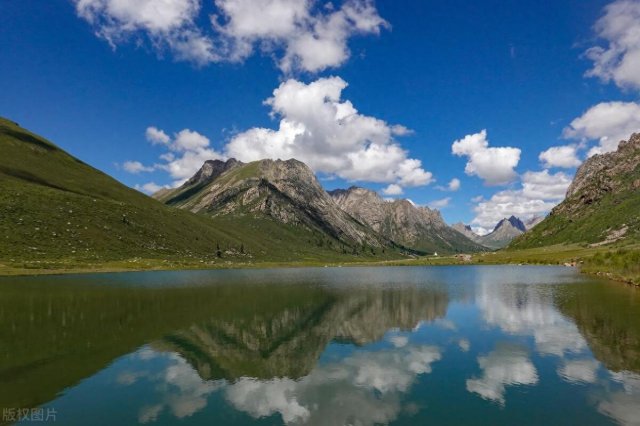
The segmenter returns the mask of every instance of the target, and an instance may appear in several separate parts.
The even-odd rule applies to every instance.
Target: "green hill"
[[[170,207],[126,186],[70,155],[49,141],[22,128],[16,123],[0,118],[0,249],[0,267],[53,269],[87,267],[108,263],[123,262],[132,267],[143,264],[142,259],[153,259],[155,266],[170,262],[214,264],[224,262],[351,260],[374,255],[345,256],[335,247],[326,246],[322,236],[317,233],[286,225],[264,218],[233,217],[213,218]]]

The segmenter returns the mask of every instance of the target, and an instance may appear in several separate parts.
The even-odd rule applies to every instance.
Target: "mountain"
[[[465,236],[471,240],[477,243],[481,240],[481,236],[475,233],[470,226],[465,224],[461,222],[459,222],[452,225],[451,226],[452,228]]]
[[[294,159],[286,160],[261,160],[245,164],[234,159],[226,161],[214,160],[206,162],[197,173],[180,187],[172,191],[164,191],[154,196],[168,205],[214,217],[241,218],[248,221],[255,219],[267,219],[274,223],[288,226],[290,230],[300,229],[314,234],[316,239],[330,245],[336,244],[350,247],[350,251],[363,246],[377,249],[394,246],[390,241],[357,221],[346,212],[342,210],[322,187],[311,169],[303,163]]]
[[[615,242],[630,243],[640,241],[640,134],[636,133],[631,136],[629,140],[620,142],[617,151],[593,156],[585,161],[578,170],[564,201],[554,208],[545,220],[511,244],[509,248],[524,248],[566,243],[582,243],[594,245],[602,245]]]
[[[518,218],[512,215],[511,217],[502,219],[495,227],[492,232],[480,237],[480,243],[487,247],[494,249],[502,248],[506,246],[515,238],[527,231],[525,224]]]
[[[425,207],[419,207],[407,200],[384,201],[376,192],[367,189],[356,187],[334,190],[329,193],[341,208],[355,218],[386,237],[404,246],[432,253],[437,252],[447,253],[480,251],[485,249],[445,224],[439,212]]]
[[[488,248],[495,249],[499,249],[505,247],[515,238],[528,230],[527,225],[517,217],[512,216],[509,218],[505,218],[498,222],[491,233],[482,236],[475,233],[470,226],[462,223],[457,223],[452,226],[454,229],[463,234],[471,240]],[[537,218],[533,218],[527,222],[533,224],[530,226],[535,226]]]

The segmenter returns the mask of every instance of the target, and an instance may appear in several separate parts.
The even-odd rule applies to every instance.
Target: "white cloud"
[[[633,102],[604,102],[593,106],[581,116],[575,119],[563,130],[563,137],[580,141],[597,140],[600,144],[592,148],[588,155],[600,154],[616,150],[620,141],[627,140],[632,133],[640,131],[640,104]]]
[[[144,166],[141,162],[137,161],[127,161],[122,164],[122,168],[129,173],[136,174],[140,173],[141,172],[150,172],[154,170],[154,167],[146,166]]]
[[[355,35],[379,34],[382,29],[390,26],[379,15],[372,0],[347,0],[338,8],[320,8],[313,0],[215,0],[216,13],[208,18],[211,25],[200,26],[198,22],[203,22],[201,0],[74,0],[78,16],[90,23],[98,36],[108,41],[113,48],[133,38],[138,42],[146,38],[154,49],[162,54],[166,51],[171,52],[176,60],[187,61],[202,65],[214,62],[244,60],[258,48],[265,53],[277,53],[279,66],[285,73],[296,69],[314,72],[341,65],[349,58],[348,40]]]
[[[526,171],[521,178],[522,188],[522,195],[530,199],[557,200],[563,199],[566,195],[566,191],[572,180],[570,176],[562,172],[558,172],[554,174],[550,174],[547,169],[539,172]]]
[[[442,199],[432,201],[428,203],[428,207],[434,209],[440,209],[444,208],[448,206],[451,200],[451,197],[447,197]]]
[[[97,36],[104,39],[114,48],[132,37],[139,41],[145,36],[154,48],[161,53],[168,50],[175,54],[175,59],[189,61],[201,65],[222,59],[215,51],[212,40],[197,27],[196,22],[201,9],[201,0],[140,0],[136,1],[116,0],[74,0],[78,16],[82,18],[92,25]]]
[[[449,191],[453,191],[454,192],[459,190],[461,185],[460,179],[454,178],[448,183],[448,187]]]
[[[404,192],[403,191],[402,187],[396,184],[391,184],[382,190],[383,194],[388,195],[400,195]]]
[[[313,170],[342,178],[351,181],[364,181],[395,184],[402,187],[428,185],[433,179],[432,174],[424,170],[420,160],[409,158],[407,153],[393,137],[393,127],[382,120],[359,113],[350,101],[341,99],[342,92],[348,84],[338,77],[320,79],[308,84],[295,80],[289,80],[282,83],[265,103],[272,108],[271,115],[280,118],[279,129],[253,128],[236,135],[230,140],[225,149],[225,155],[244,161],[251,161],[267,158],[295,158],[308,164]]]
[[[187,179],[192,176],[201,168],[205,161],[215,159],[224,159],[225,157],[220,153],[210,148],[210,141],[207,137],[189,129],[184,129],[175,134],[171,139],[164,131],[154,127],[149,127],[146,131],[146,138],[154,145],[160,144],[170,151],[160,155],[160,159],[164,162],[155,165],[153,169],[159,169],[167,171],[174,181],[172,186],[177,186]],[[144,192],[151,192],[146,190],[143,185]]]
[[[617,0],[606,6],[604,10],[604,14],[596,23],[594,28],[598,36],[605,41],[605,47],[597,46],[588,49],[585,54],[587,58],[593,61],[593,67],[587,72],[587,76],[600,78],[604,82],[613,81],[618,87],[625,88],[640,89],[640,3],[636,0]]]
[[[476,134],[467,135],[463,138],[454,142],[452,146],[452,153],[458,156],[465,156],[469,159],[464,170],[467,175],[474,175],[484,180],[485,185],[501,185],[506,184],[514,180],[517,176],[514,169],[519,163],[521,151],[519,148],[507,147],[489,147],[486,129]]]
[[[525,220],[537,215],[544,215],[548,212],[564,198],[567,189],[571,182],[571,178],[561,171],[551,175],[546,169],[540,172],[526,172],[521,177],[521,188],[516,190],[505,190],[497,192],[489,200],[481,199],[474,208],[475,215],[472,224],[480,227],[479,231],[492,229],[498,221],[505,217],[515,216]]]
[[[147,194],[152,194],[164,188],[168,188],[168,186],[164,185],[159,185],[154,182],[149,182],[142,185],[135,185],[135,189],[139,191],[143,192]]]
[[[169,144],[170,138],[165,132],[153,126],[151,126],[146,129],[145,135],[147,140],[153,144]]]
[[[574,145],[565,145],[563,146],[554,146],[540,153],[539,158],[545,168],[559,167],[562,168],[573,168],[579,166],[581,162],[577,155],[578,146]]]
[[[523,349],[505,345],[499,345],[496,349],[487,355],[478,357],[478,362],[483,372],[482,377],[466,380],[466,387],[469,392],[476,393],[485,399],[496,401],[504,405],[505,401],[504,394],[506,390],[506,386],[515,385],[532,385],[538,383],[538,377],[537,372],[534,366]]]

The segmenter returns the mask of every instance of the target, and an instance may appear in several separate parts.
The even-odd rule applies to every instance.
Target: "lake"
[[[4,423],[32,424],[42,422],[70,425],[102,425],[321,424],[326,425],[421,424],[577,424],[640,424],[640,290],[622,284],[596,280],[564,267],[506,266],[454,266],[450,267],[338,268],[156,272],[0,278],[0,404]]]

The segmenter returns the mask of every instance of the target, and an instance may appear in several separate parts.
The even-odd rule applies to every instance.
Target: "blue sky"
[[[447,222],[465,221],[481,229],[511,213],[526,218],[543,213],[561,200],[577,164],[589,155],[614,149],[619,140],[640,129],[640,58],[640,2],[636,0],[598,1],[378,1],[350,0],[332,3],[291,0],[144,0],[135,3],[119,0],[25,0],[0,2],[0,114],[48,138],[76,156],[135,188],[177,184],[206,156],[277,157],[294,154],[315,168],[327,189],[357,184],[422,204],[440,206]]]

